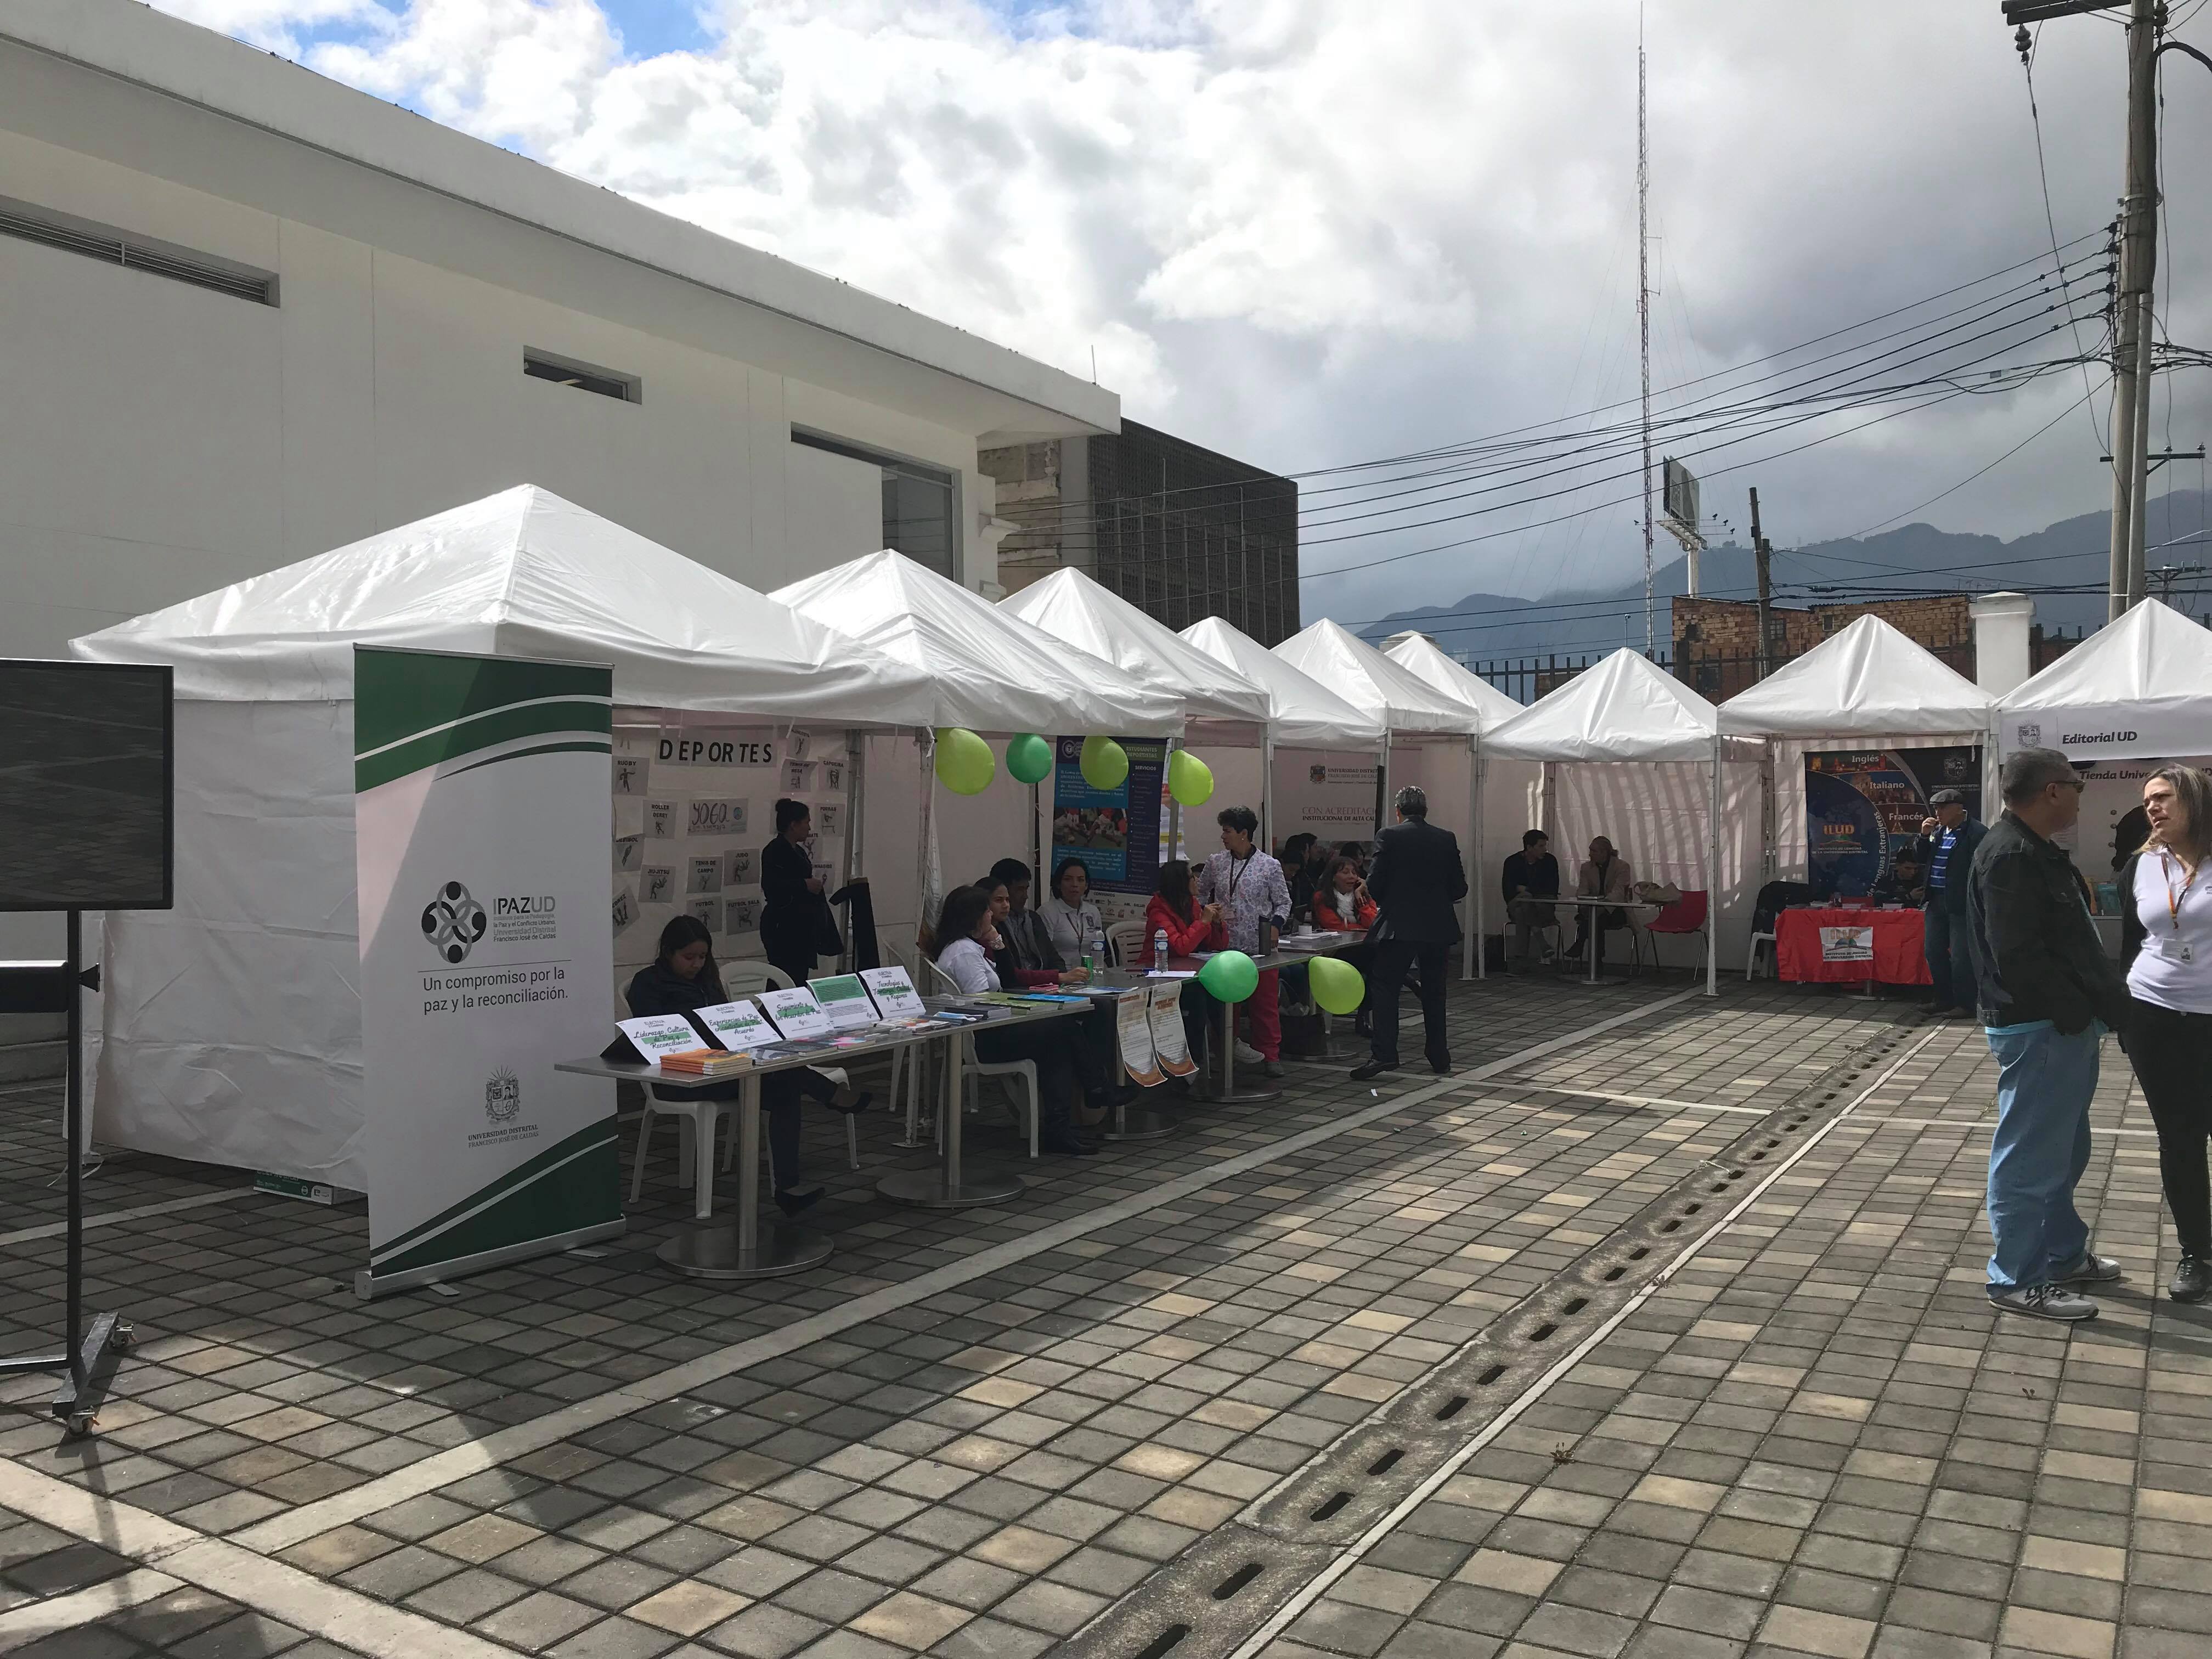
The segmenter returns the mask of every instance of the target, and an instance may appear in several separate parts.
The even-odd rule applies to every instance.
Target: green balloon
[[[1129,758],[1124,748],[1111,738],[1094,735],[1085,739],[1080,756],[1080,771],[1085,781],[1093,788],[1106,792],[1117,788],[1127,780],[1129,770]]]
[[[1009,742],[1006,750],[1006,770],[1016,781],[1026,786],[1042,782],[1050,773],[1054,763],[1052,748],[1044,738],[1031,732],[1015,735]]]
[[[1209,768],[1194,755],[1186,750],[1177,750],[1170,757],[1168,769],[1168,780],[1170,793],[1179,804],[1191,808],[1201,805],[1212,798],[1215,786],[1213,776]]]
[[[963,728],[939,729],[933,769],[938,781],[953,793],[966,796],[979,794],[989,786],[996,769],[996,762],[988,744],[973,732]]]
[[[1347,962],[1325,956],[1316,956],[1309,964],[1310,981],[1313,1000],[1322,1009],[1335,1016],[1356,1013],[1364,1000],[1365,987],[1362,975]]]
[[[1207,961],[1197,974],[1199,984],[1218,1000],[1230,1004],[1241,1003],[1253,995],[1259,984],[1258,970],[1251,957],[1241,951],[1232,950],[1221,951]]]

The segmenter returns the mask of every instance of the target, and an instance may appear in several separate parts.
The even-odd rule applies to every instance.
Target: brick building
[[[1268,647],[1299,630],[1296,483],[1126,419],[1118,434],[1053,440],[981,451],[980,470],[996,482],[997,518],[1012,527],[998,545],[999,582],[1011,592],[1070,564],[1177,630],[1206,616],[1219,616]]]
[[[1800,657],[1863,615],[1878,616],[1970,680],[1976,676],[1975,638],[1969,594],[1955,593],[1896,599],[1813,605],[1803,608],[1771,607],[1772,667]],[[1748,688],[1757,679],[1758,609],[1756,603],[1674,597],[1672,600],[1673,641],[1672,667],[1676,676],[1711,700],[1719,701]],[[2039,671],[2078,643],[2080,635],[2046,631],[2038,623],[2031,633],[2031,666]]]

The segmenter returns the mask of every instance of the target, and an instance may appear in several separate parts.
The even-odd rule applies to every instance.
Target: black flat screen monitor
[[[167,909],[173,904],[173,756],[172,671],[167,667],[0,659],[0,910]]]

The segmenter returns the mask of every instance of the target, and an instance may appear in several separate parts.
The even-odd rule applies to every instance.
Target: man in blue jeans
[[[1968,892],[1975,854],[1989,830],[1969,815],[1962,792],[1943,788],[1929,798],[1937,826],[1929,837],[1925,866],[1924,951],[1933,984],[1933,1010],[1938,1017],[1971,1018],[1975,1012],[1978,972],[1972,930],[1968,915]]]
[[[2075,1207],[2074,1194],[2090,1158],[2089,1107],[2099,1077],[2100,1037],[2121,1025],[2130,1002],[2125,981],[2105,951],[2090,919],[2086,886],[2066,852],[2051,839],[2077,822],[2082,784],[2063,753],[2040,748],[2019,750],[2006,759],[2001,778],[2006,811],[1983,841],[1972,867],[1969,909],[1978,969],[1980,1011],[1990,1050],[1999,1062],[1999,1119],[1991,1150],[1986,1201],[1995,1247],[1988,1267],[1988,1296],[2000,1310],[2069,1322],[2095,1317],[2099,1307],[2082,1290],[2121,1277],[2119,1264],[2093,1253],[2091,1231]]]

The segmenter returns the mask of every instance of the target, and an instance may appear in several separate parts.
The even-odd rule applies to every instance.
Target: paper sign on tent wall
[[[608,850],[602,827],[611,787],[611,671],[568,663],[356,647],[355,657],[355,831],[361,965],[364,1152],[369,1188],[369,1264],[356,1281],[364,1296],[559,1249],[623,1231],[612,1100],[604,1081],[554,1072],[554,1061],[580,1048],[579,1033],[604,1032],[612,956]]]

